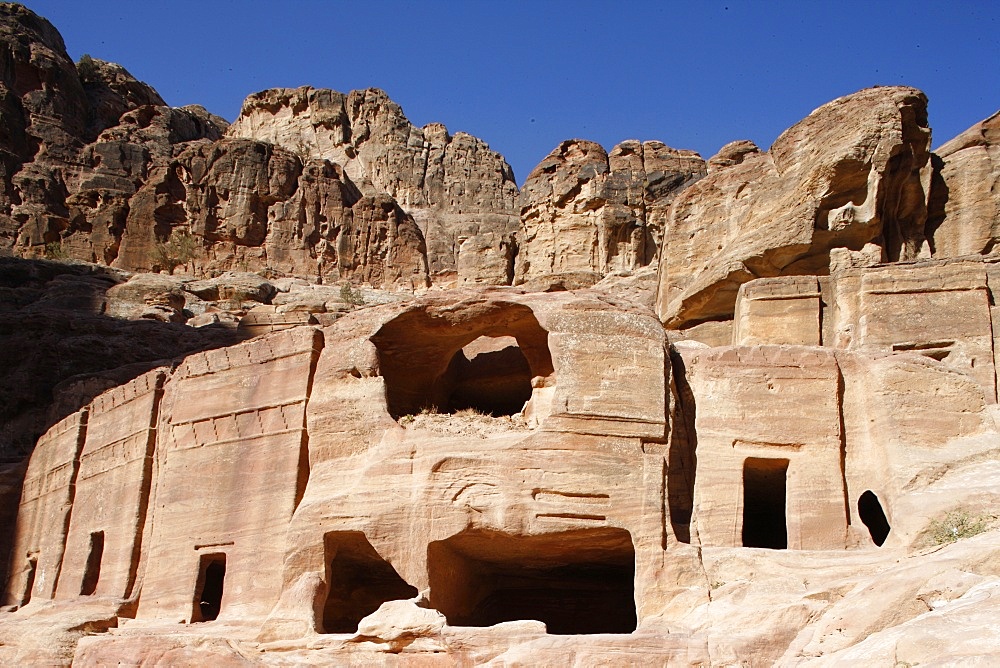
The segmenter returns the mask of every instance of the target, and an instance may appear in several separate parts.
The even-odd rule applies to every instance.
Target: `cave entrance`
[[[457,305],[439,306],[421,305],[385,323],[371,339],[377,350],[388,410],[394,419],[428,410],[447,413],[470,409],[492,416],[512,415],[522,411],[536,387],[552,387],[555,383],[554,367],[548,345],[548,332],[542,327],[529,307],[518,303],[471,300]]]
[[[101,565],[103,557],[105,538],[103,531],[90,533],[89,551],[80,593],[82,595],[93,595],[96,591],[100,576],[101,569]]]
[[[453,413],[464,410],[471,410],[496,417],[519,413],[531,397],[532,391],[530,365],[513,337],[490,337],[484,336],[477,339],[455,353],[449,365],[448,374],[452,379],[450,392],[445,406],[440,408],[441,412]]]
[[[226,555],[222,553],[201,555],[200,559],[199,570],[194,600],[194,608],[192,616],[192,622],[202,622],[216,620],[221,612],[226,570]]]
[[[744,547],[787,549],[786,496],[786,482],[789,459],[747,458],[744,463],[743,476],[743,518],[742,543]]]
[[[325,560],[329,569],[328,575],[329,591],[323,610],[323,628],[325,633],[355,633],[361,619],[376,611],[382,603],[392,600],[410,599],[418,594],[417,589],[407,583],[387,561],[381,557],[367,539],[364,533],[359,531],[328,532],[324,538]]]
[[[635,554],[629,531],[605,527],[531,536],[519,536],[479,530],[467,531],[442,541],[433,542],[427,547],[431,605],[445,615],[450,625],[484,627],[515,620],[537,620],[546,624],[549,633],[562,635],[608,633],[630,633],[636,629],[637,617],[634,595]]]
[[[875,545],[881,547],[889,535],[891,528],[878,497],[872,491],[867,490],[860,497],[858,503],[858,512],[861,520],[867,528]]]

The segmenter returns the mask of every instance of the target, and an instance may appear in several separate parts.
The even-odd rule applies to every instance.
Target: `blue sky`
[[[173,106],[197,103],[232,121],[246,95],[265,88],[309,85],[345,91],[372,86],[386,90],[417,126],[435,121],[482,138],[509,160],[519,183],[562,140],[576,137],[594,140],[608,148],[625,139],[660,140],[673,147],[695,149],[707,158],[730,140],[749,138],[766,148],[785,129],[828,100],[876,84],[907,84],[923,89],[929,96],[935,147],[1000,108],[1000,2],[807,2],[700,2],[484,1],[448,2],[358,1],[162,0],[27,0],[24,4],[56,24],[74,60],[85,54],[119,63],[152,86]]]

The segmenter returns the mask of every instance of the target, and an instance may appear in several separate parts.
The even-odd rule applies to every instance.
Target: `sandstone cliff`
[[[655,142],[625,142],[609,151],[580,139],[562,143],[517,192],[507,163],[478,139],[434,125],[416,129],[382,91],[270,90],[251,96],[233,127],[199,107],[173,109],[119,66],[87,58],[73,65],[53,27],[21,6],[0,7],[0,236],[6,250],[50,259],[0,258],[0,556],[0,663],[7,665],[116,665],[124,661],[170,665],[992,665],[1000,654],[995,625],[1000,588],[1000,259],[996,254],[996,115],[931,152],[924,94],[904,87],[868,89],[823,105],[762,152],[750,141],[733,141],[708,160]]]
[[[529,174],[521,192],[521,223],[517,281],[523,282],[549,274],[591,272],[601,277],[614,273],[627,274],[655,262],[659,257],[665,219],[674,195],[705,174],[706,164],[695,152],[675,150],[659,142],[628,141],[614,147],[609,155],[599,144],[581,140],[571,140],[562,143]]]
[[[931,170],[925,95],[914,88],[873,88],[829,102],[781,135],[767,153],[747,153],[740,163],[718,170],[681,193],[675,201],[667,221],[660,263],[660,284],[656,310],[668,327],[679,328],[703,321],[731,318],[738,286],[756,277],[829,273],[831,249],[840,248],[861,252],[869,242],[879,249],[877,260],[909,260],[931,255],[925,228]]]
[[[935,152],[935,179],[932,185],[928,225],[933,243],[935,256],[952,257],[970,254],[994,253],[1000,234],[1000,111],[937,148]]]
[[[482,141],[463,132],[451,136],[443,125],[433,123],[418,129],[407,120],[400,107],[379,89],[355,90],[346,95],[332,90],[307,88],[266,90],[247,97],[240,115],[227,132],[228,136],[266,141],[288,149],[304,159],[325,159],[339,164],[367,195],[389,194],[416,220],[426,240],[429,270],[435,282],[509,284],[512,279],[516,246],[513,238],[518,226],[517,189],[509,164]]]

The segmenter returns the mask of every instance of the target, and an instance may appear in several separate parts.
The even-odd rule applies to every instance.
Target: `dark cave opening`
[[[867,489],[858,500],[858,509],[859,517],[868,529],[872,539],[876,546],[882,547],[890,532],[891,527],[880,502],[877,496],[871,491]]]
[[[786,496],[786,480],[789,461],[785,459],[747,458],[744,463],[743,478],[743,519],[742,542],[744,547],[787,549]]]
[[[629,532],[622,529],[601,528],[531,536],[519,536],[483,531],[467,531],[445,540],[431,543],[427,551],[432,605],[446,616],[450,625],[484,627],[515,620],[537,620],[546,624],[548,633],[563,635],[607,633],[630,633],[636,629],[637,617],[634,595],[634,549]]]
[[[329,590],[323,610],[322,626],[325,633],[355,633],[361,620],[376,611],[382,603],[392,600],[410,599],[417,595],[417,589],[406,582],[388,562],[381,557],[362,532],[358,531],[329,532],[324,538],[326,559],[329,569],[328,578]]]
[[[205,622],[217,619],[221,611],[226,571],[226,555],[222,553],[202,555],[200,559],[198,579],[196,585],[192,622]]]
[[[104,531],[90,533],[90,546],[80,593],[82,595],[94,595],[99,581],[104,548]]]

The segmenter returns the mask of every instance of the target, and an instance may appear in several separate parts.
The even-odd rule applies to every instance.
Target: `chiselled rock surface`
[[[829,102],[780,136],[767,153],[747,153],[739,163],[714,172],[677,196],[670,213],[660,259],[660,284],[656,309],[666,326],[677,329],[711,319],[731,319],[739,286],[753,278],[799,274],[827,274],[830,250],[842,246],[858,252],[869,242],[875,242],[889,261],[913,259],[930,254],[925,227],[931,170],[925,95],[915,89],[899,87],[872,88]]]
[[[511,283],[515,250],[513,236],[518,227],[517,188],[509,164],[482,141],[463,132],[451,135],[443,125],[434,123],[418,129],[407,120],[400,107],[379,89],[353,91],[346,95],[335,91],[307,87],[263,91],[247,97],[240,116],[227,131],[230,137],[266,141],[283,147],[306,159],[323,159],[338,163],[366,195],[389,194],[416,220],[426,239],[429,269],[436,282]]]
[[[35,442],[50,424],[87,404],[96,394],[147,371],[159,361],[197,350],[236,343],[239,333],[223,327],[193,328],[177,322],[185,300],[179,283],[160,276],[127,282],[126,276],[105,267],[0,257],[0,349],[6,351],[5,363],[0,368],[0,458],[16,458],[27,455]],[[122,373],[108,373],[121,366]]]
[[[939,147],[935,152],[936,172],[932,187],[928,226],[931,231],[935,257],[952,257],[971,254],[993,253],[1000,234],[1000,111]]]
[[[521,192],[521,238],[516,280],[521,283],[549,274],[589,271],[603,276],[614,273],[631,273],[656,261],[659,256],[665,219],[670,204],[676,194],[705,174],[706,164],[695,152],[673,149],[659,142],[627,141],[614,147],[609,154],[597,143],[581,140],[568,140],[559,145],[529,174]]]

